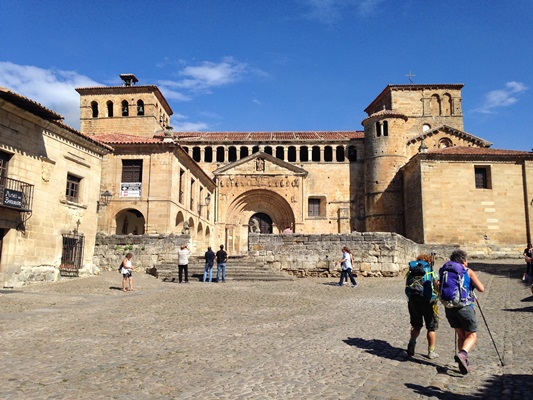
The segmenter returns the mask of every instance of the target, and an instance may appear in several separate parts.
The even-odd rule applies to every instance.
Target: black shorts
[[[425,322],[426,329],[429,331],[436,331],[438,328],[438,317],[434,311],[434,307],[435,302],[430,302],[422,298],[420,299],[414,298],[408,301],[408,308],[410,316],[410,323],[412,327],[418,328],[422,328]]]
[[[132,271],[130,271],[126,273],[123,273],[123,279],[131,278],[132,276]]]

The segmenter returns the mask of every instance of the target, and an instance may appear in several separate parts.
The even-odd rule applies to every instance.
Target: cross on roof
[[[412,77],[416,76],[416,75],[411,73],[411,71],[405,76],[409,77],[410,84],[411,83],[413,83]]]

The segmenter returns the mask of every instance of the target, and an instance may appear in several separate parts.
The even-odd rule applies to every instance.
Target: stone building
[[[110,147],[63,124],[60,115],[27,98],[4,88],[0,88],[0,276],[4,287],[14,287],[31,280],[53,280],[56,274],[76,275],[86,268],[91,269],[95,240],[98,208],[102,157],[111,151]]]
[[[465,131],[461,102],[462,84],[388,85],[365,109],[367,116],[362,122],[363,130],[344,132],[173,132],[168,123],[172,111],[156,86],[136,86],[137,78],[133,75],[122,75],[123,85],[114,87],[80,88],[81,132],[115,148],[115,152],[105,156],[101,189],[120,194],[114,197],[99,219],[99,230],[109,233],[180,233],[185,223],[193,235],[193,241],[206,245],[225,244],[232,254],[245,254],[248,250],[248,236],[250,232],[279,234],[288,227],[297,234],[344,234],[355,230],[361,232],[396,232],[419,243],[458,244],[470,246],[480,252],[499,251],[518,252],[531,237],[533,189],[533,152],[492,149],[490,143]],[[129,222],[126,229],[123,221],[126,214]]]

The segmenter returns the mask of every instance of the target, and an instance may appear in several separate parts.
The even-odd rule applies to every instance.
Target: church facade
[[[81,132],[115,149],[104,157],[101,189],[115,193],[110,204],[99,216],[99,230],[108,234],[177,233],[188,232],[198,253],[207,246],[223,244],[234,254],[246,254],[249,233],[278,234],[285,230],[305,234],[331,234],[352,232],[396,232],[418,243],[465,244],[488,248],[492,246],[519,249],[531,238],[533,202],[533,156],[531,152],[492,149],[490,143],[465,131],[461,102],[462,84],[431,84],[389,85],[368,105],[361,131],[319,132],[175,132],[168,125],[172,111],[157,86],[138,86],[135,75],[122,75],[123,85],[111,87],[80,88]]]

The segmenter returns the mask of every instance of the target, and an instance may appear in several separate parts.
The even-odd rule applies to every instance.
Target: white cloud
[[[173,128],[173,131],[178,132],[192,132],[203,131],[208,130],[209,126],[207,123],[201,122],[195,122],[187,121],[188,117],[184,115],[180,114],[174,114],[171,118],[171,124]]]
[[[320,23],[331,24],[338,21],[350,13],[361,16],[367,16],[375,13],[378,7],[384,0],[302,0],[303,2],[310,10],[305,16],[306,18],[319,21]]]
[[[528,90],[528,88],[521,82],[512,81],[506,83],[504,88],[490,91],[485,96],[484,102],[481,106],[473,111],[476,112],[486,114],[493,113],[496,109],[510,106],[519,101],[519,95]]]
[[[58,113],[65,118],[64,123],[76,129],[79,129],[80,110],[80,100],[79,95],[75,90],[76,87],[85,87],[100,86],[102,85],[85,76],[79,74],[73,71],[67,71],[52,69],[45,69],[34,66],[23,65],[19,65],[9,62],[0,62],[0,86],[3,86],[19,94],[29,98]]]
[[[184,67],[178,74],[185,78],[173,83],[175,87],[180,88],[194,92],[210,92],[211,88],[227,85],[242,80],[244,76],[248,74],[249,70],[248,65],[237,61],[230,57],[226,57],[222,61],[217,63],[208,61],[205,61],[197,65]]]

